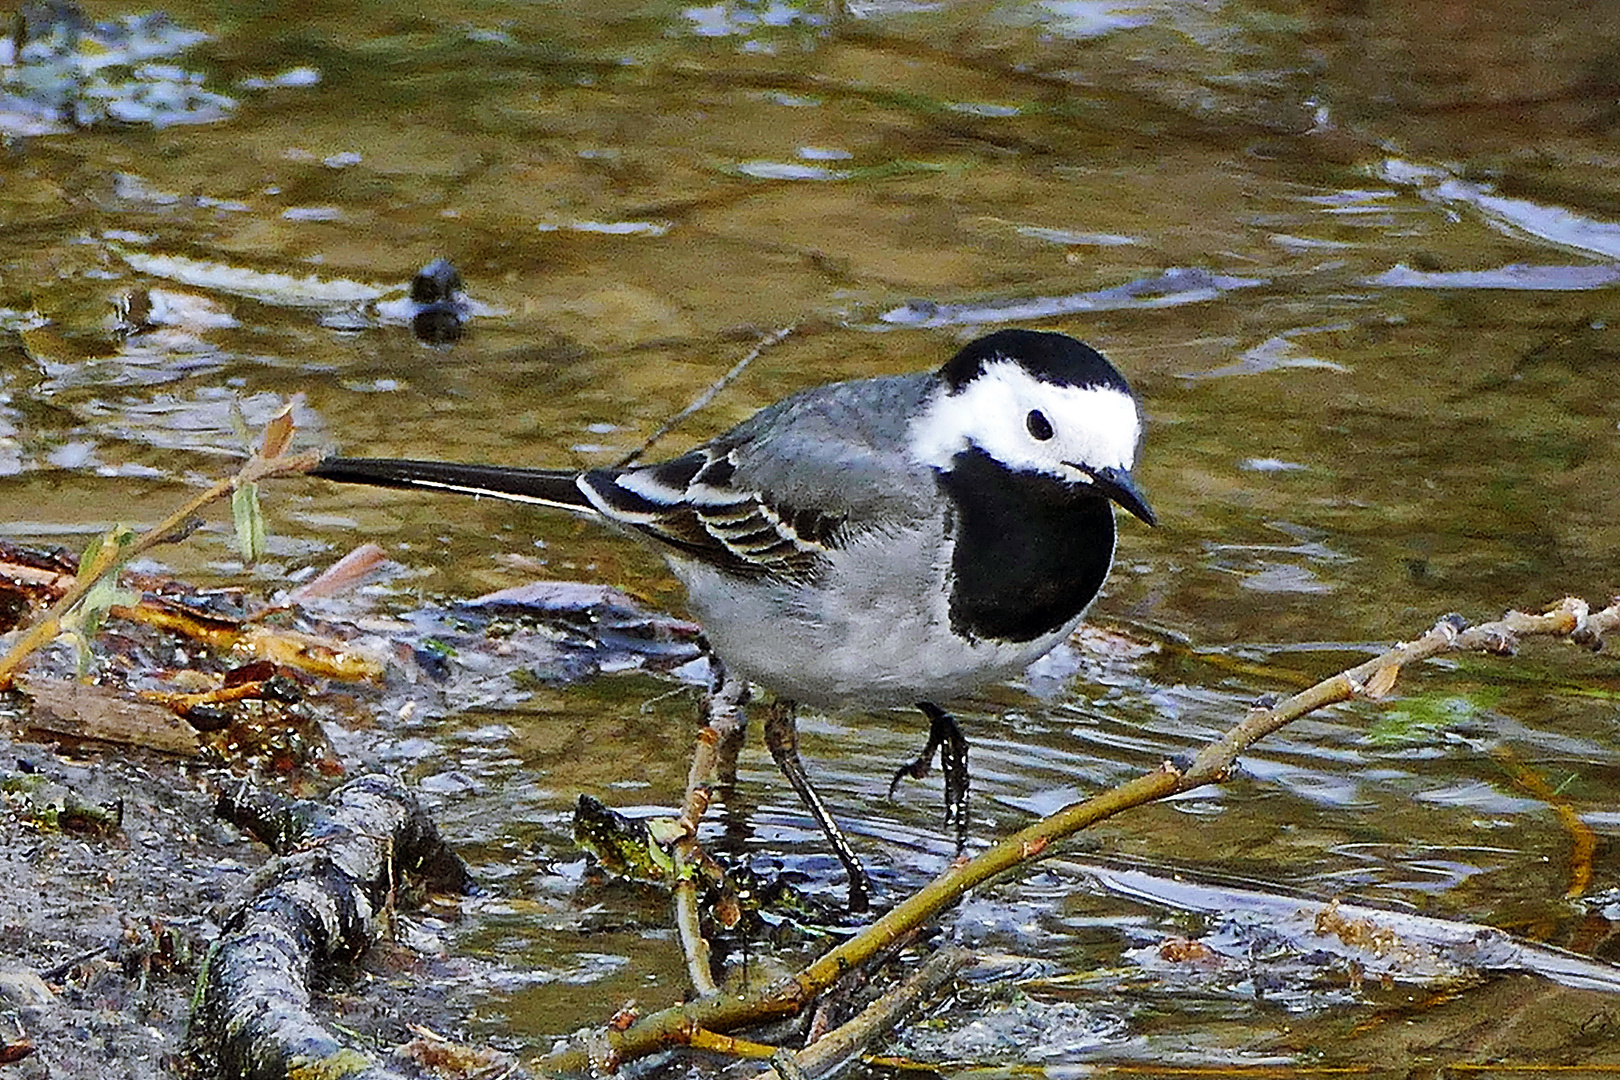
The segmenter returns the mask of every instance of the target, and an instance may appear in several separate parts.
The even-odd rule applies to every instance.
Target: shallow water
[[[1119,561],[1094,618],[1160,647],[1139,657],[1065,653],[959,710],[973,743],[975,837],[982,839],[1201,745],[1264,694],[1285,693],[1457,610],[1476,620],[1577,592],[1597,602],[1620,588],[1620,397],[1615,389],[1620,196],[1615,173],[1620,9],[1535,2],[1408,6],[1321,3],[855,4],[843,19],[808,4],[479,5],[476,9],[174,5],[170,16],[210,39],[172,59],[235,106],[214,123],[114,127],[9,138],[0,168],[0,490],[7,537],[75,546],[118,521],[149,524],[244,448],[244,435],[296,392],[303,438],[353,454],[585,465],[614,461],[721,375],[767,330],[798,327],[662,446],[673,453],[802,385],[935,365],[964,339],[1006,323],[1065,330],[1095,344],[1129,375],[1151,422],[1139,475],[1163,525],[1122,522]],[[1601,950],[1616,866],[1602,843],[1588,900],[1565,901],[1569,837],[1546,802],[1512,783],[1512,762],[1537,772],[1605,839],[1619,825],[1614,662],[1537,645],[1516,661],[1457,660],[1404,677],[1401,702],[1324,712],[1263,743],[1231,784],[1110,821],[1071,846],[1130,863],[1397,905]],[[464,988],[475,1033],[535,1049],[627,998],[663,1005],[682,993],[678,950],[657,897],[587,880],[567,820],[581,791],[622,809],[672,806],[684,780],[695,699],[669,678],[633,672],[476,703],[443,699],[401,724],[386,695],[353,747],[419,781],[492,890],[454,925],[453,944],[496,972]],[[393,613],[546,575],[611,583],[675,611],[680,591],[655,557],[622,537],[523,508],[339,488],[310,481],[271,488],[272,558],[243,571],[223,520],[160,554],[171,573],[272,589],[369,537],[398,563],[359,603]],[[918,749],[920,721],[901,713],[804,717],[805,753],[886,895],[901,896],[947,862],[936,779],[885,801],[889,769]],[[947,921],[956,935],[1074,971],[1120,964],[1122,951],[1175,929],[1171,912],[1078,892],[1060,868],[998,886]],[[1287,1060],[1307,1044],[1277,1034],[1290,1014],[1192,998],[1113,1003],[1108,1022],[1022,1037],[1065,1048],[1056,1061],[1111,1060],[1200,1045],[1218,1062],[1267,1044]],[[782,861],[836,891],[839,869],[759,746],[749,747],[738,802],[714,822],[714,842]],[[478,307],[466,337],[447,349],[423,346],[376,304],[439,255],[457,264]],[[113,301],[132,288],[155,290],[160,326],[120,334]]]

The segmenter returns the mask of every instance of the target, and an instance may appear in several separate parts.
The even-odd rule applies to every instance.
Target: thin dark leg
[[[836,855],[845,868],[850,881],[849,906],[854,913],[869,910],[871,884],[866,872],[848,841],[832,817],[821,797],[812,786],[798,753],[796,724],[793,703],[780,700],[772,703],[767,712],[764,724],[765,741],[778,766],[829,840]]]
[[[968,834],[968,802],[969,776],[967,758],[967,742],[958,724],[952,716],[930,702],[919,702],[917,706],[931,721],[928,742],[918,757],[897,770],[890,786],[890,797],[894,795],[900,780],[908,776],[915,779],[925,778],[930,772],[935,751],[939,750],[944,779],[945,820],[948,826],[954,822],[958,854],[965,848]]]

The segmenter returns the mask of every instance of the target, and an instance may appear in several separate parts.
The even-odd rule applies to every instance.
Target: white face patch
[[[1011,470],[1038,471],[1071,482],[1091,482],[1077,464],[1093,469],[1111,468],[1130,471],[1140,438],[1141,422],[1135,401],[1129,394],[1108,386],[1075,387],[1037,380],[1015,361],[999,360],[986,364],[982,373],[954,396],[943,391],[911,426],[913,459],[945,470],[957,454],[974,445]]]

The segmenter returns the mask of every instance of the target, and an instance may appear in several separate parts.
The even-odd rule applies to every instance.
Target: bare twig
[[[698,905],[697,873],[705,865],[713,865],[697,843],[698,828],[717,787],[735,783],[737,755],[746,720],[744,706],[749,692],[745,681],[727,678],[723,668],[714,660],[713,687],[705,703],[707,722],[699,731],[680,816],[683,834],[673,847],[677,872],[673,889],[677,926],[693,989],[702,998],[720,992],[713,979],[710,953],[707,941],[702,937]]]
[[[732,1058],[759,1059],[768,1059],[776,1055],[779,1051],[777,1047],[724,1035],[720,1035],[700,1029],[693,1032],[690,1040],[687,1045],[693,1048]]]
[[[1321,682],[1268,709],[1257,710],[1201,751],[1185,772],[1167,764],[1083,802],[1070,805],[1012,835],[970,861],[953,866],[849,940],[831,950],[794,975],[748,995],[716,995],[644,1016],[624,1031],[600,1031],[555,1050],[536,1064],[544,1072],[611,1071],[623,1063],[672,1045],[690,1045],[698,1031],[721,1032],[799,1012],[847,973],[957,900],[970,889],[1050,852],[1054,842],[1122,811],[1225,779],[1238,755],[1260,738],[1313,711],[1357,697],[1376,699],[1387,695],[1404,666],[1452,651],[1511,654],[1520,638],[1534,636],[1564,637],[1590,648],[1601,648],[1604,636],[1620,627],[1620,597],[1595,614],[1582,599],[1565,598],[1538,615],[1510,611],[1497,621],[1469,628],[1456,615],[1443,618],[1424,635]]]
[[[845,1067],[870,1044],[888,1033],[956,974],[971,958],[967,950],[952,946],[938,950],[903,982],[874,1001],[855,1017],[810,1045],[792,1054],[798,1075],[808,1080],[825,1080]],[[793,1080],[783,1074],[782,1080]]]
[[[1448,616],[1438,621],[1426,634],[1413,642],[1401,644],[1373,659],[1316,684],[1272,708],[1255,712],[1197,756],[1186,778],[1195,787],[1223,775],[1241,749],[1311,711],[1359,696],[1374,700],[1386,696],[1404,666],[1448,652],[1482,652],[1511,656],[1522,636],[1563,636],[1589,647],[1600,648],[1604,635],[1620,626],[1620,597],[1599,613],[1591,613],[1586,601],[1570,597],[1551,605],[1542,615],[1508,611],[1500,620],[1468,628],[1459,616]]]
[[[0,661],[0,690],[9,688],[24,661],[60,632],[62,620],[97,582],[124,564],[186,528],[198,511],[212,503],[229,497],[238,489],[263,479],[306,472],[321,460],[319,452],[309,451],[297,455],[265,457],[260,454],[253,455],[234,476],[220,481],[196,496],[127,546],[103,544],[90,566],[81,566],[73,583],[51,607],[36,617]],[[284,438],[273,420],[266,432],[265,445],[273,451]]]
[[[1583,896],[1591,883],[1597,842],[1596,833],[1578,814],[1572,805],[1547,783],[1542,776],[1516,757],[1506,746],[1492,749],[1492,756],[1504,769],[1513,783],[1532,796],[1545,802],[1553,811],[1569,835],[1571,844],[1569,882],[1564,898],[1573,900]]]
[[[697,860],[702,856],[698,849],[697,829],[709,803],[712,780],[716,771],[716,747],[720,738],[712,727],[704,726],[699,732],[680,818],[683,834],[674,844],[675,880],[673,888],[677,925],[693,990],[702,998],[719,993],[712,976],[710,949],[702,935],[698,907]]]
[[[798,323],[793,323],[766,334],[752,349],[717,380],[677,414],[666,421],[638,447],[615,463],[614,468],[622,468],[635,462],[681,422],[694,413],[704,408],[721,392],[745,371],[749,365],[767,350],[784,340],[796,330]]]

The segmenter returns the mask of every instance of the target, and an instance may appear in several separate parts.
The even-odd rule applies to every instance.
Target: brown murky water
[[[171,17],[210,39],[172,59],[236,105],[212,124],[111,126],[7,139],[0,167],[0,528],[11,538],[76,546],[118,521],[147,524],[244,446],[235,415],[255,425],[297,392],[305,437],[356,454],[584,465],[615,460],[725,371],[762,331],[800,327],[663,445],[673,452],[813,382],[935,365],[966,337],[1006,323],[1067,330],[1109,354],[1142,394],[1151,425],[1140,476],[1164,524],[1153,532],[1128,521],[1099,619],[1166,644],[1134,660],[1065,654],[961,711],[973,741],[977,833],[996,836],[1063,802],[1195,748],[1262,694],[1290,691],[1454,610],[1476,619],[1576,592],[1597,601],[1620,589],[1620,300],[1620,6],[1530,2],[1404,5],[1361,2],[852,4],[847,12],[778,3],[417,6],[171,5]],[[1264,743],[1230,786],[1109,822],[1074,847],[1110,859],[1485,922],[1606,956],[1620,894],[1610,837],[1620,826],[1614,661],[1533,647],[1519,662],[1455,661],[1407,679],[1402,703],[1329,712]],[[586,883],[566,825],[580,791],[622,808],[669,806],[679,795],[695,709],[678,682],[630,671],[560,690],[531,685],[480,701],[442,700],[401,724],[388,697],[350,750],[418,780],[491,889],[448,930],[451,947],[482,962],[460,989],[473,1034],[536,1049],[628,997],[663,1005],[681,994],[680,960],[657,899]],[[306,484],[270,490],[272,559],[243,572],[223,521],[162,554],[170,572],[274,588],[370,537],[399,563],[364,600],[392,612],[548,575],[613,583],[674,610],[680,594],[657,559],[622,537],[520,508]],[[913,1047],[932,1059],[1302,1061],[1399,1063],[1408,1052],[1351,1024],[1401,1003],[1342,989],[1263,994],[1259,982],[1193,994],[1077,996],[998,1028],[990,1003],[964,1004],[945,1026],[990,1036]],[[886,893],[903,894],[949,858],[932,785],[883,800],[889,772],[923,737],[911,714],[805,717],[806,752]],[[1184,926],[1166,909],[1088,893],[1060,866],[991,890],[946,921],[954,937],[1035,958],[1048,973],[1100,969]],[[836,866],[759,747],[749,748],[730,841],[837,887]],[[427,348],[371,301],[438,255],[459,266],[480,314],[454,347]],[[1504,759],[1532,768],[1601,838],[1590,890],[1567,901],[1569,836],[1545,801],[1515,786]],[[1438,1024],[1432,1043],[1530,1060],[1590,1060],[1602,1046],[1457,1034]],[[1532,984],[1505,1006],[1496,983],[1465,998],[1471,1009],[1539,1008],[1573,1032],[1602,1007]],[[130,336],[114,331],[113,300],[133,287],[157,290],[159,326]]]

